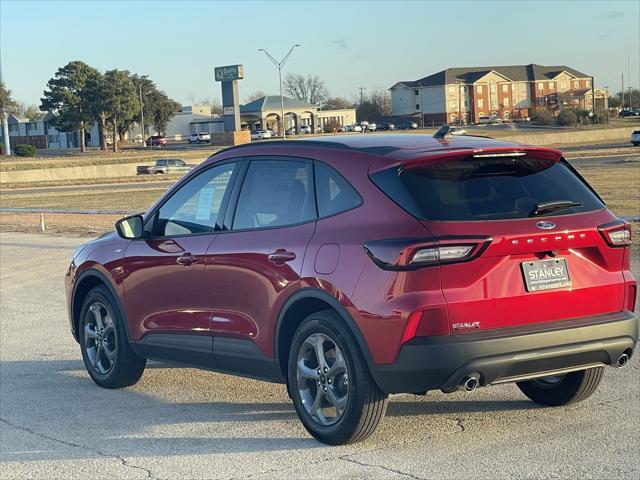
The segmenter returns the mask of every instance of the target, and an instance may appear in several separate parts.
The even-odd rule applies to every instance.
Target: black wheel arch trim
[[[290,308],[299,301],[310,298],[320,300],[325,302],[338,313],[345,322],[351,332],[354,336],[359,347],[364,356],[368,368],[371,373],[371,366],[373,363],[373,358],[366,342],[360,330],[355,321],[344,306],[334,297],[322,290],[314,288],[308,287],[299,290],[292,294],[285,302],[281,308],[277,319],[274,338],[274,360],[279,371],[283,371],[280,362],[280,348],[279,350],[281,328],[283,320]]]
[[[94,277],[101,281],[105,286],[117,304],[120,316],[122,319],[127,342],[133,347],[130,334],[129,327],[124,307],[116,290],[112,283],[105,274],[94,268],[89,268],[80,273],[74,282],[71,299],[71,313],[74,324],[73,336],[77,336],[77,330],[80,319],[76,319],[74,315],[76,304],[76,299],[77,287],[88,277]],[[77,337],[75,341],[79,341]]]

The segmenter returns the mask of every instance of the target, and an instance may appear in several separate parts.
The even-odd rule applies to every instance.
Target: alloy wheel
[[[300,398],[308,414],[316,421],[322,425],[327,426],[337,423],[343,415],[348,402],[350,389],[346,359],[337,345],[329,336],[319,333],[313,333],[302,343],[297,360],[297,385]]]
[[[116,362],[117,348],[117,339],[115,325],[109,311],[105,305],[101,302],[96,301],[88,308],[85,319],[84,336],[86,353],[90,363],[95,372],[101,375],[106,375],[112,370]]]

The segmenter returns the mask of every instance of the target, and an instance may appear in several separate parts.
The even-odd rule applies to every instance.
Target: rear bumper
[[[607,365],[614,365],[623,353],[631,354],[638,340],[638,316],[632,312],[627,311],[617,313],[554,323],[448,336],[415,338],[402,347],[396,362],[392,364],[371,366],[371,371],[380,388],[387,393],[415,393],[438,389],[449,391],[455,390],[469,376],[477,376],[480,385],[485,385],[510,382],[544,375]]]

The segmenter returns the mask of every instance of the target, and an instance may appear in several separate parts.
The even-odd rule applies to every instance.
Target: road
[[[471,393],[430,393],[425,397],[407,395],[392,397],[386,417],[373,437],[359,444],[332,448],[312,440],[300,425],[283,386],[185,368],[170,369],[161,364],[150,365],[138,385],[117,392],[96,387],[84,371],[78,346],[68,332],[62,277],[72,252],[82,239],[11,233],[0,234],[0,344],[0,478],[190,478],[330,478],[334,479],[507,478],[639,478],[640,472],[640,365],[637,354],[624,369],[608,368],[601,388],[591,398],[573,407],[537,408],[512,385],[483,388]],[[635,274],[640,273],[636,257]]]

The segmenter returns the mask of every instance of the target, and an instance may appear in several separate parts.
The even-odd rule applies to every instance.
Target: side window
[[[315,206],[313,192],[311,187],[312,171],[311,162],[305,161],[273,160],[253,160],[250,164],[239,195],[232,229],[241,229],[266,228],[298,224],[315,219]]]
[[[229,184],[233,174],[237,167],[237,163],[228,163],[211,168],[203,172],[176,191],[160,208],[155,215],[152,231],[154,236],[165,236],[186,235],[211,232],[215,231],[218,220],[218,216],[225,194],[228,196]]]
[[[317,199],[318,211],[320,218],[329,216],[355,208],[361,205],[362,199],[355,189],[336,171],[327,165],[316,161],[315,170],[316,193]]]

